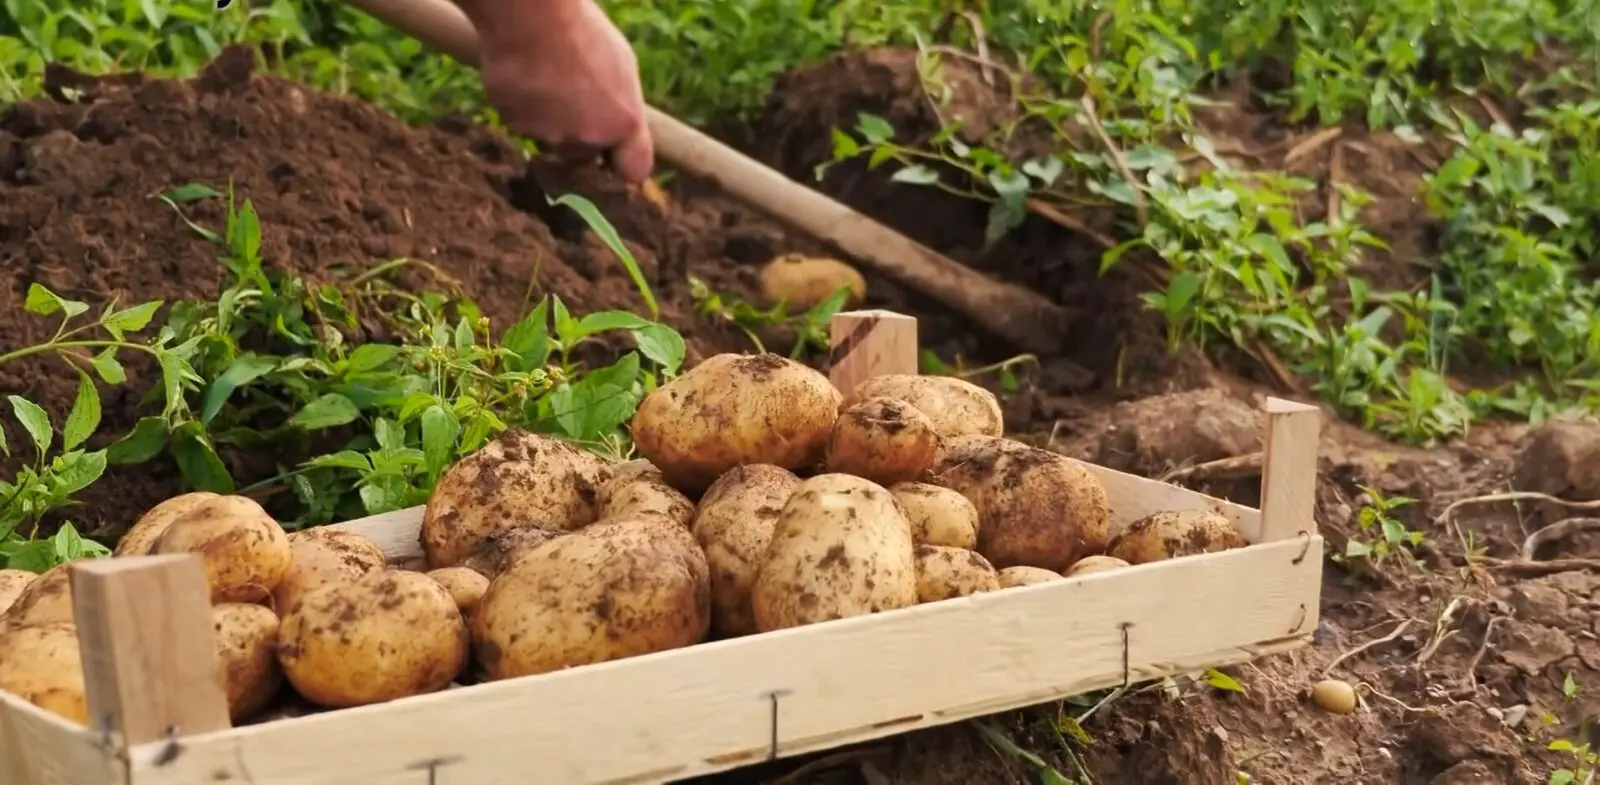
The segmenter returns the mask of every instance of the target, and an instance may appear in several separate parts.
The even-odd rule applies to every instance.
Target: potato
[[[37,579],[39,575],[26,570],[14,569],[0,569],[0,619],[23,592],[27,586]]]
[[[660,469],[646,459],[635,459],[611,465],[612,482],[631,479],[647,478],[662,480],[663,476]]]
[[[826,446],[825,461],[828,471],[855,475],[885,486],[914,480],[922,476],[937,457],[941,442],[929,419],[908,403],[890,398],[880,397],[866,399],[844,410],[835,423]]]
[[[822,373],[780,356],[770,353],[755,355],[717,354],[643,397],[630,426],[638,451],[659,468],[670,485],[691,495],[697,494],[728,470],[738,465],[768,463],[793,471],[820,462],[830,432],[838,416],[840,395]]]
[[[289,569],[272,592],[272,606],[279,613],[286,612],[304,591],[331,581],[353,580],[375,570],[384,568],[386,560],[379,546],[367,537],[351,531],[326,527],[319,527],[288,534],[291,557]]]
[[[431,571],[425,574],[440,584],[450,595],[464,618],[470,620],[479,605],[490,583],[489,579],[478,572],[466,567],[448,567]]]
[[[211,611],[217,656],[217,679],[226,692],[231,719],[237,722],[247,720],[264,712],[277,696],[284,679],[277,658],[277,647],[280,624],[278,616],[269,609],[260,605],[237,603],[221,603],[213,606]]]
[[[706,490],[696,511],[692,529],[697,542],[704,550],[710,573],[712,627],[720,637],[731,637],[752,634],[757,632],[751,607],[751,590],[770,543],[774,526],[784,506],[801,480],[790,471],[770,464],[753,464],[736,467],[723,475]]]
[[[422,573],[387,569],[368,573],[353,581],[328,583],[306,591],[284,615],[279,635],[278,657],[288,681],[297,693],[314,703],[333,709],[364,705],[443,690],[461,671],[468,653],[468,632],[454,599],[440,584]]]
[[[1107,546],[1106,553],[1133,565],[1242,547],[1249,545],[1242,533],[1229,519],[1217,513],[1203,510],[1177,510],[1151,514],[1132,523]]]
[[[846,397],[842,405],[849,407],[860,401],[876,397],[888,397],[909,403],[925,415],[941,438],[971,435],[1000,437],[1004,431],[1004,420],[997,398],[984,388],[953,376],[924,376],[912,374],[890,374],[871,377],[861,382]]]
[[[760,270],[760,280],[763,297],[769,306],[785,302],[791,312],[808,311],[829,298],[842,288],[849,289],[845,307],[860,303],[866,297],[866,281],[854,267],[834,259],[819,257],[809,257],[796,253],[787,253],[772,259]]]
[[[17,696],[40,708],[73,722],[88,725],[88,713],[76,626],[66,622],[47,622],[29,626],[12,628],[0,635],[0,690]]]
[[[50,568],[28,583],[0,617],[0,630],[54,623],[75,623],[75,615],[70,577],[70,563],[62,563]]]
[[[1029,565],[1060,572],[1085,555],[1102,552],[1109,538],[1109,506],[1104,488],[1089,470],[1064,456],[1013,441],[991,437],[972,436],[949,440],[939,462],[931,471],[932,483],[961,492],[979,510],[978,550],[998,568]]]
[[[922,603],[933,602],[999,589],[998,576],[994,567],[980,554],[965,549],[945,546],[916,545],[914,551],[917,574],[918,601]]]
[[[1023,566],[1015,566],[999,570],[997,574],[998,585],[1001,589],[1035,584],[1064,579],[1063,575],[1042,568]]]
[[[535,526],[525,526],[497,531],[479,542],[459,566],[468,567],[492,580],[500,574],[525,553],[562,534]]]
[[[918,544],[976,549],[978,539],[978,513],[974,504],[958,491],[926,483],[906,482],[891,486],[890,490],[903,507],[912,529],[913,541]]]
[[[704,556],[684,528],[655,517],[603,522],[551,540],[524,555],[492,581],[473,620],[474,657],[490,679],[504,679],[549,672],[568,667],[613,660],[691,645],[703,639],[710,625],[710,596]]]
[[[912,606],[917,603],[917,578],[910,525],[901,506],[890,492],[869,480],[830,472],[802,481],[784,506],[775,525],[772,540],[752,588],[752,608],[757,630],[767,631]]]
[[[197,491],[176,496],[159,503],[145,512],[119,539],[113,551],[114,556],[138,556],[151,554],[156,542],[173,520],[199,505],[220,497],[216,493]]]
[[[501,530],[527,525],[558,531],[578,529],[599,519],[598,489],[611,478],[611,468],[594,455],[570,443],[549,437],[509,429],[473,454],[462,459],[443,474],[426,505],[421,531],[421,542],[429,569],[458,565],[487,536]]]
[[[156,540],[152,549],[155,554],[193,553],[201,557],[213,603],[234,602],[257,602],[267,599],[289,571],[292,560],[292,551],[286,532],[257,502],[244,496],[230,495],[200,501],[176,515]]]
[[[666,483],[658,473],[641,472],[634,475],[614,478],[600,489],[598,498],[601,520],[654,515],[669,520],[687,528],[691,523],[695,510],[694,502]]]
[[[1071,577],[1130,566],[1129,563],[1119,558],[1102,555],[1093,555],[1082,558],[1065,571],[1064,576]]]

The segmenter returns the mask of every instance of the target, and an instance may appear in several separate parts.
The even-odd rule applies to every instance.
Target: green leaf
[[[895,131],[892,125],[882,117],[864,112],[859,112],[857,128],[867,143],[875,145],[891,141],[895,135]]]
[[[103,323],[109,330],[133,332],[141,330],[146,327],[163,304],[161,300],[155,300],[114,312],[104,318]]]
[[[111,551],[103,545],[95,541],[83,538],[71,522],[64,522],[52,538],[55,554],[59,564],[86,558],[96,558],[110,555]]]
[[[71,452],[61,457],[58,464],[52,466],[52,471],[48,476],[52,493],[58,498],[67,499],[100,479],[107,465],[107,451],[101,450],[87,453],[81,452]]]
[[[612,330],[636,330],[654,323],[628,311],[612,310],[591,313],[581,318],[578,323],[580,334],[585,337]]]
[[[1241,693],[1245,692],[1244,686],[1232,677],[1216,669],[1212,668],[1205,671],[1204,682],[1218,689]]]
[[[176,203],[181,204],[207,198],[214,198],[223,196],[223,194],[211,187],[200,183],[191,183],[161,191],[160,195]]]
[[[15,417],[28,433],[41,457],[47,453],[53,439],[53,429],[48,414],[40,406],[17,395],[8,395]]]
[[[917,164],[899,169],[891,176],[890,181],[918,185],[932,185],[939,181],[939,174],[928,166]]]
[[[69,319],[88,311],[88,305],[78,301],[64,299],[46,287],[38,283],[31,283],[25,296],[24,309],[28,312],[41,315],[50,315],[62,311]]]
[[[425,467],[430,478],[435,476],[445,468],[454,452],[460,429],[459,420],[453,412],[436,404],[422,412],[421,419],[422,443],[425,459]]]
[[[663,368],[666,373],[675,374],[684,362],[686,355],[686,343],[683,338],[677,331],[666,325],[657,323],[648,323],[633,332],[639,350],[644,356]]]
[[[182,475],[189,486],[195,490],[231,495],[235,490],[234,481],[198,422],[191,421],[184,423],[172,433],[172,453]]]
[[[54,559],[54,547],[51,540],[44,539],[20,542],[12,549],[5,553],[5,567],[24,570],[41,574],[58,563]]]
[[[115,347],[108,347],[91,359],[91,365],[102,380],[109,384],[120,385],[126,381],[126,373],[124,368],[117,358]]]
[[[71,450],[82,444],[92,435],[100,423],[102,414],[100,398],[92,378],[88,374],[80,372],[80,380],[72,408],[63,427],[63,450]]]
[[[109,463],[121,465],[142,463],[153,458],[161,452],[167,444],[168,430],[166,421],[162,417],[150,416],[140,419],[129,433],[108,447],[106,451]]]
[[[576,194],[568,194],[549,200],[552,205],[564,205],[578,213],[589,227],[619,259],[643,299],[652,318],[659,318],[660,312],[659,306],[637,262],[614,227],[591,201]]]
[[[346,425],[360,418],[360,411],[350,399],[337,393],[327,393],[303,407],[290,418],[289,424],[308,430],[316,430]]]
[[[213,381],[203,397],[201,421],[209,425],[236,389],[249,383],[276,368],[280,362],[278,357],[249,354],[245,354],[235,359],[229,367]]]
[[[375,370],[390,362],[399,354],[400,350],[398,346],[383,344],[364,344],[353,350],[346,360],[346,373],[362,373]]]
[[[501,340],[501,347],[515,355],[521,360],[522,365],[518,370],[530,370],[542,367],[548,358],[551,348],[548,333],[549,311],[549,299],[544,299],[533,311],[506,331]]]
[[[639,372],[639,354],[630,352],[610,366],[589,372],[577,381],[556,389],[550,396],[551,409],[559,427],[568,437],[579,440],[592,440],[612,433],[630,420],[638,404],[634,388]]]

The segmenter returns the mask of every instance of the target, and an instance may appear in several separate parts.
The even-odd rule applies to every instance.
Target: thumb
[[[616,172],[628,183],[638,183],[649,177],[654,167],[654,152],[653,141],[647,124],[641,122],[636,132],[613,149],[611,156],[612,164]]]

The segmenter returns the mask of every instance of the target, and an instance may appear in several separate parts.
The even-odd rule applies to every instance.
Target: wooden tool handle
[[[714,183],[751,206],[792,227],[829,242],[872,269],[950,307],[997,336],[1028,352],[1050,355],[1064,348],[1070,318],[1063,307],[1023,287],[995,281],[898,233],[839,202],[802,185],[688,125],[650,106],[647,119],[658,155],[675,166]],[[465,64],[477,67],[477,36],[465,14],[448,0],[351,0],[352,4]]]

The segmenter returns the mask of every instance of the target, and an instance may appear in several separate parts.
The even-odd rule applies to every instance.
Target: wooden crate
[[[92,730],[69,723],[11,695],[0,694],[0,785],[208,785],[221,782],[257,785],[611,785],[665,782],[957,721],[1118,685],[1244,661],[1304,646],[1317,625],[1323,549],[1312,515],[1320,416],[1316,407],[1268,399],[1261,511],[1087,463],[1106,487],[1118,527],[1156,510],[1216,510],[1241,526],[1252,546],[648,655],[231,730],[222,693],[212,677],[212,637],[202,572],[192,555],[86,561],[72,572]],[[886,312],[853,312],[836,317],[834,379],[843,388],[867,374],[915,369],[915,321]],[[394,560],[416,559],[421,507],[341,524],[374,538]]]

